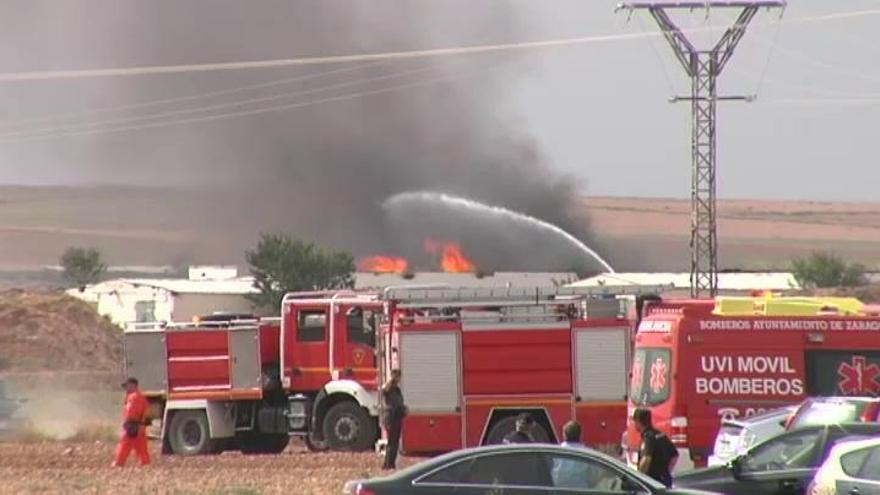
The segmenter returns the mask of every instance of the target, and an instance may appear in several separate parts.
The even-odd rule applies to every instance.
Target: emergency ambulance
[[[845,395],[880,396],[880,316],[876,308],[851,298],[804,298],[763,296],[744,298],[720,297],[713,300],[667,300],[646,302],[635,339],[630,381],[629,414],[637,407],[651,408],[656,428],[668,433],[680,452],[679,467],[705,466],[722,420],[746,417],[772,409],[800,402],[809,396]],[[623,439],[629,461],[634,462],[640,439],[631,424]]]

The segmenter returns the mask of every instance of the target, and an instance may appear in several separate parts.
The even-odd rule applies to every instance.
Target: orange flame
[[[366,272],[381,273],[396,273],[401,274],[406,273],[409,267],[409,263],[407,259],[399,257],[393,257],[377,255],[361,259],[358,264],[359,269]]]
[[[441,265],[444,271],[448,273],[469,273],[476,272],[476,264],[464,254],[460,245],[453,242],[439,242],[432,239],[425,239],[424,244],[424,249],[429,253],[441,256]]]

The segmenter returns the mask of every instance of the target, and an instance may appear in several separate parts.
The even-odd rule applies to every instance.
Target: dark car
[[[503,494],[507,495],[602,494],[658,494],[679,495],[707,493],[685,489],[668,489],[646,476],[632,470],[613,458],[589,449],[575,449],[548,444],[512,444],[474,448],[458,451],[414,465],[386,477],[354,481],[346,484],[345,493],[352,495],[472,495]]]
[[[880,434],[880,423],[853,423],[851,424],[812,425],[783,433],[755,446],[745,454],[732,460],[728,465],[709,468],[679,474],[675,479],[676,486],[720,492],[732,495],[765,495],[770,494],[793,495],[803,494],[834,445],[844,440],[868,437]]]

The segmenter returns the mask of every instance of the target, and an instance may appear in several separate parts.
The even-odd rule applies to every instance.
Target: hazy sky
[[[415,0],[234,1],[230,0],[32,0],[0,2],[0,16],[5,20],[0,49],[0,72],[9,72],[217,62],[376,52],[407,47],[411,49],[657,31],[647,14],[613,14],[614,0],[471,0],[467,1]],[[719,196],[826,200],[876,200],[878,121],[880,114],[880,11],[874,14],[812,23],[778,23],[778,13],[761,12],[719,83],[724,94],[760,94],[754,103],[723,103],[719,112]],[[564,47],[498,56],[506,82],[497,86],[498,104],[480,110],[539,143],[548,165],[576,179],[589,195],[687,196],[689,190],[689,106],[666,102],[670,94],[687,92],[688,82],[662,39],[641,39]],[[253,147],[253,160],[267,159],[253,130],[284,124],[275,113],[130,131],[21,141],[18,132],[43,128],[51,137],[67,131],[107,129],[107,119],[132,119],[124,124],[156,123],[174,119],[133,120],[152,113],[219,104],[292,90],[290,86],[275,88],[274,93],[244,92],[182,103],[99,113],[85,112],[270,82],[340,67],[307,67],[231,73],[0,83],[0,182],[37,184],[95,182],[129,183],[234,182],[236,176],[206,177],[211,163],[224,161],[232,148]],[[791,0],[783,18],[784,22],[831,13],[880,9],[880,0]],[[418,5],[405,11],[419,19],[369,15],[374,3]],[[353,100],[310,106],[308,116],[327,109],[343,120],[347,108],[362,108]],[[412,21],[427,27],[418,36],[389,34],[387,25]],[[313,10],[332,3],[337,11],[352,13],[315,22]],[[705,26],[705,13],[697,12],[681,18],[685,26]],[[483,30],[496,11],[503,12],[503,29]],[[418,63],[381,66],[387,73],[418,68]],[[468,92],[468,84],[480,84],[478,74],[455,86],[454,91]],[[707,23],[724,24],[729,18],[713,11]],[[304,36],[316,41],[305,47],[291,41]],[[63,120],[38,120],[62,114]],[[356,93],[358,87],[331,94]],[[697,38],[708,44],[705,32]]]

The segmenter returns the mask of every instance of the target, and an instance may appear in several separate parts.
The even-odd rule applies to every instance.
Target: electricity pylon
[[[751,101],[755,96],[718,96],[716,81],[745,33],[747,26],[760,8],[785,8],[785,0],[728,1],[722,0],[667,2],[638,1],[619,3],[617,10],[647,10],[655,20],[691,80],[691,96],[672,96],[671,102],[687,101],[691,102],[692,118],[691,151],[692,158],[691,205],[691,296],[698,297],[706,295],[715,296],[718,289],[718,257],[716,211],[716,102],[727,100],[740,100]],[[741,12],[733,24],[724,33],[716,44],[710,49],[697,49],[666,12],[672,9],[709,9],[713,8],[740,8]]]

